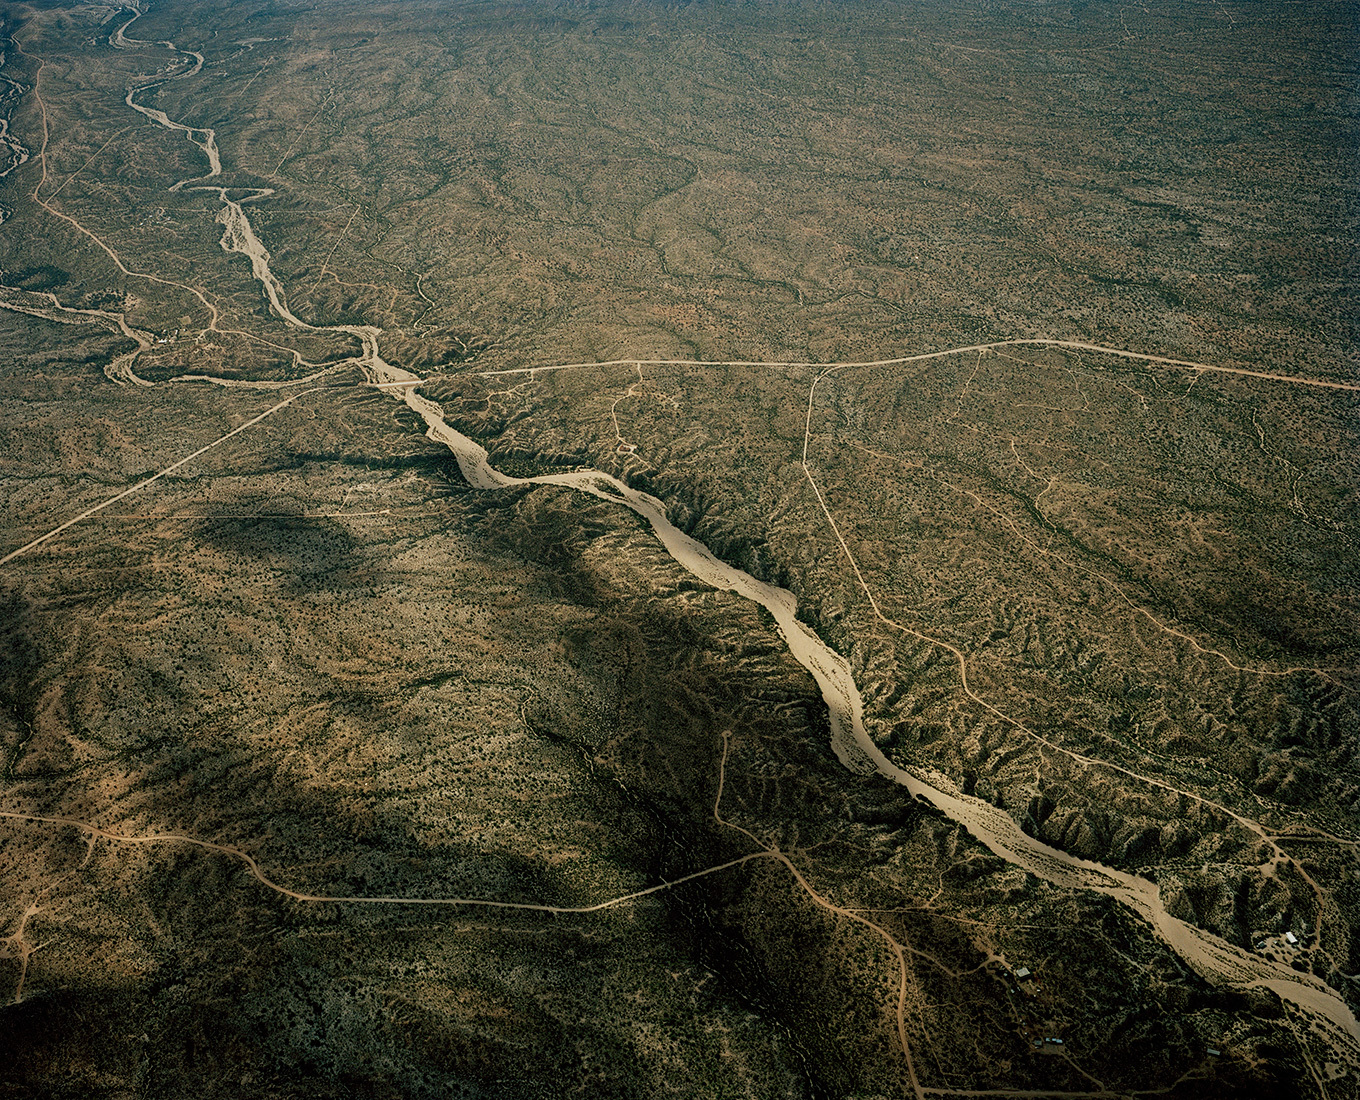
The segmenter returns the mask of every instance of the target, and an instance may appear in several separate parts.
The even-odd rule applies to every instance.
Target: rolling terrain
[[[0,464],[7,533],[0,551],[0,978],[2,1095],[421,1096],[1356,1096],[1360,1090],[1356,470],[1354,13],[1346,6],[866,5],[318,4],[0,6]]]

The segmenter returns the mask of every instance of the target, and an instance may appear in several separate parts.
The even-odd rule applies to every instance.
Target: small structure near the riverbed
[[[1032,976],[1031,971],[1025,967],[1020,967],[1014,971],[1014,976],[1016,980],[1021,982],[1029,980]]]

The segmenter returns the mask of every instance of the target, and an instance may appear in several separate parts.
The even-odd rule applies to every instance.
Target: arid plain
[[[0,750],[0,1096],[1357,1097],[1360,1093],[1360,831],[1356,283],[1357,13],[1337,4],[529,4],[331,3],[0,4]]]

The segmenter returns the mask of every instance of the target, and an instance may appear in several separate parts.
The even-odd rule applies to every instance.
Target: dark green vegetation
[[[813,366],[634,366],[630,357],[840,363],[1030,336],[1087,341],[1245,371],[1355,383],[1355,13],[1348,4],[753,4],[167,3],[126,32],[203,53],[201,73],[163,46],[110,47],[131,12],[101,6],[0,5],[8,149],[0,165],[0,478],[9,551],[256,417],[285,394],[171,380],[185,374],[258,381],[302,378],[357,352],[353,338],[285,325],[241,254],[224,251],[221,199],[188,183],[208,170],[201,148],[129,109],[123,96],[215,133],[226,185],[248,215],[292,311],[308,325],[379,325],[385,359],[429,378],[424,390],[517,477],[597,466],[663,498],[673,519],[729,561],[797,593],[803,620],[854,663],[872,737],[895,761],[999,806],[1055,847],[1153,878],[1173,914],[1236,945],[1276,955],[1359,1003],[1356,394],[1054,348],[1012,347],[828,374]],[[78,819],[125,836],[177,833],[248,852],[277,883],[300,893],[590,906],[759,852],[758,842],[713,818],[725,732],[731,737],[721,815],[787,855],[824,899],[874,921],[906,950],[905,1034],[924,1088],[1196,1097],[1356,1096],[1352,1057],[1266,988],[1213,987],[1111,898],[1061,890],[1013,868],[887,780],[851,776],[829,752],[825,708],[762,612],[681,572],[632,513],[555,488],[473,493],[415,416],[342,362],[291,406],[0,570],[0,810]],[[882,935],[822,907],[769,855],[594,914],[300,902],[267,889],[232,855],[182,844],[92,843],[75,828],[0,819],[0,980],[23,997],[0,1010],[0,1096],[900,1097],[912,1092],[896,1029],[898,962]],[[136,346],[117,316],[147,342],[131,368],[155,387],[113,386],[103,368]],[[807,477],[811,472],[881,614],[876,616]],[[507,376],[481,373],[616,358],[620,365]]]

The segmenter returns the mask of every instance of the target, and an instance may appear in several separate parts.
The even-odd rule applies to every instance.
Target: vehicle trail
[[[725,729],[722,733],[722,749],[719,765],[718,780],[712,814],[718,824],[741,833],[761,849],[761,853],[776,859],[788,869],[804,892],[819,906],[835,915],[848,919],[873,931],[885,941],[896,957],[899,976],[899,988],[895,1013],[895,1022],[899,1044],[905,1060],[909,1081],[917,1100],[924,1100],[925,1091],[919,1081],[906,1032],[905,1014],[909,977],[905,946],[883,927],[863,916],[859,910],[837,906],[826,899],[811,885],[801,872],[779,848],[766,845],[750,831],[723,818],[721,814],[721,805],[725,783],[726,767],[730,751],[731,732]]]
[[[559,905],[456,896],[434,897],[366,896],[313,894],[293,889],[271,878],[250,853],[239,847],[178,833],[154,833],[135,835],[114,832],[83,819],[0,810],[0,818],[31,823],[73,827],[89,837],[127,845],[182,844],[226,855],[244,863],[251,877],[269,889],[299,903],[466,907],[501,909],[561,915],[589,915],[622,905],[758,860],[771,859],[783,865],[811,900],[826,911],[868,928],[883,939],[896,956],[899,972],[899,990],[895,1013],[896,1028],[914,1095],[922,1100],[925,1093],[918,1081],[906,1034],[905,1009],[909,973],[905,955],[906,948],[883,927],[861,915],[858,911],[838,906],[819,893],[784,852],[764,844],[748,830],[721,817],[721,810],[731,733],[724,731],[712,817],[719,825],[737,831],[755,843],[759,850],[655,885],[587,905]],[[21,955],[26,972],[28,956],[38,949],[27,944],[23,936],[28,919],[40,911],[35,903],[25,911],[18,932],[0,943],[0,958],[8,958],[11,943]],[[22,973],[15,1004],[21,996],[23,981]]]
[[[321,105],[308,121],[277,163],[274,170],[276,176],[283,164],[287,161],[312,125],[324,110],[329,101],[336,93],[336,89],[332,89],[326,96]]]
[[[160,480],[229,439],[251,427],[310,393],[317,392],[315,387],[289,397],[176,462],[68,520],[37,538],[0,558],[0,567],[38,547],[62,532],[121,500]]]
[[[31,194],[32,201],[53,216],[67,223],[101,249],[124,275],[183,290],[195,296],[209,312],[209,328],[217,331],[218,311],[202,291],[179,282],[128,268],[112,247],[78,220],[52,206],[49,199],[40,198],[40,192],[49,180],[48,151],[50,140],[50,126],[46,103],[41,92],[41,78],[46,62],[26,52],[19,39],[11,37],[15,50],[36,62],[37,66],[31,91],[40,110],[42,135],[39,153],[40,177]],[[56,309],[74,316],[98,315],[115,320],[122,332],[139,343],[136,351],[116,358],[104,371],[115,382],[136,384],[146,386],[150,384],[136,375],[132,369],[136,359],[152,342],[150,336],[129,326],[124,315],[97,310],[77,310],[63,305],[51,296]]]
[[[48,824],[72,827],[95,838],[131,845],[179,843],[223,854],[244,862],[251,876],[267,888],[283,896],[302,903],[474,907],[539,912],[557,915],[586,914],[595,913],[662,892],[680,885],[770,856],[768,851],[754,852],[668,881],[589,905],[569,906],[462,897],[417,897],[330,895],[312,894],[292,889],[270,878],[263,870],[256,859],[243,849],[178,833],[157,833],[134,835],[112,832],[85,820],[60,816],[28,814],[16,811],[0,810],[0,817],[35,824]]]
[[[1235,375],[1349,392],[1360,392],[1360,384],[1222,366],[1171,358],[1086,342],[1043,338],[1024,338],[969,345],[889,359],[839,362],[727,360],[647,359],[632,358],[604,361],[571,363],[481,372],[479,377],[494,377],[508,375],[617,366],[754,367],[778,368],[835,369],[894,366],[926,361],[964,353],[993,351],[1000,348],[1024,346],[1058,347],[1106,354],[1121,358],[1201,372]]]
[[[20,971],[12,1004],[17,1005],[22,1003],[23,990],[28,975],[29,959],[46,944],[33,944],[28,941],[25,934],[29,920],[42,911],[36,901],[26,907],[20,915],[20,921],[17,931],[11,935],[0,940],[0,959],[18,959],[20,963]]]
[[[52,192],[46,197],[50,200],[58,195],[86,168],[120,136],[132,127],[126,126],[116,132],[108,139],[93,153]]]
[[[330,273],[328,269],[330,262],[336,251],[347,235],[352,224],[361,211],[361,205],[356,202],[355,207],[344,227],[337,236],[321,267],[316,281],[311,288],[312,293],[318,288],[326,275]]]
[[[1116,764],[1087,756],[1053,742],[979,696],[969,684],[967,659],[962,651],[950,643],[912,628],[884,613],[839,528],[809,463],[814,400],[817,386],[841,366],[832,366],[822,372],[814,381],[809,391],[802,458],[803,472],[846,559],[853,571],[876,619],[888,626],[950,653],[958,666],[962,691],[973,702],[1045,747],[1089,767],[1099,767],[1187,798],[1225,815],[1257,836],[1274,854],[1274,859],[1290,864],[1312,888],[1318,902],[1320,922],[1324,898],[1321,889],[1303,867],[1279,846],[1260,823],[1235,812],[1222,804]],[[1303,671],[1331,679],[1323,669],[1296,667],[1283,670],[1256,669],[1237,665],[1221,652],[1205,647],[1192,637],[1162,623],[1146,609],[1134,602],[1118,585],[1108,582],[1127,604],[1166,632],[1188,643],[1200,654],[1217,656],[1236,671],[1263,676],[1286,676]],[[1100,574],[1071,562],[1061,555],[1053,554],[1059,560],[1104,581]],[[967,492],[937,477],[939,483],[961,493]],[[1050,552],[1025,539],[1043,555]]]

